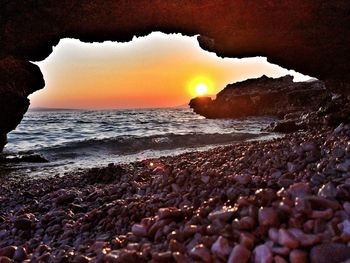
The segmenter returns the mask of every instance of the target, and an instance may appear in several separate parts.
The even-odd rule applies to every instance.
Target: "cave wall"
[[[117,41],[129,41],[135,36],[144,36],[153,31],[161,31],[167,33],[182,33],[186,35],[199,35],[198,40],[201,47],[224,57],[266,56],[270,62],[313,76],[325,81],[329,88],[339,92],[349,91],[350,75],[350,62],[349,58],[350,44],[350,1],[346,0],[331,1],[315,0],[262,0],[258,1],[244,0],[106,0],[0,0],[0,149],[4,139],[4,135],[18,124],[29,103],[26,99],[29,94],[44,86],[41,74],[37,67],[27,61],[38,61],[46,58],[61,38],[69,37],[79,39],[86,42],[110,40]],[[11,103],[13,97],[18,103]]]

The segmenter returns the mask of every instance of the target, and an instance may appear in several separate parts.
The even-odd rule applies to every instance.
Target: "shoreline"
[[[329,257],[335,251],[334,262],[340,262],[350,258],[350,248],[346,245],[350,240],[350,180],[350,124],[335,129],[291,134],[269,141],[243,142],[228,146],[217,147],[203,152],[194,152],[131,163],[91,169],[59,177],[37,179],[19,178],[3,182],[0,188],[0,255],[19,261],[28,260],[48,262],[151,262],[249,262],[273,262],[330,262]]]

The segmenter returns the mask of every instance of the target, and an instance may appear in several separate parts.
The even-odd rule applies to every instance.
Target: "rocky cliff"
[[[266,115],[279,116],[283,116],[289,113],[297,112],[310,111],[316,110],[331,98],[331,94],[326,88],[323,82],[316,80],[305,82],[293,82],[293,77],[288,75],[283,77],[275,79],[264,76],[257,79],[250,79],[245,81],[227,85],[223,90],[219,92],[214,100],[207,97],[199,97],[191,100],[189,104],[192,109],[197,113],[208,118],[236,118],[252,116],[262,116]]]
[[[187,35],[199,35],[198,40],[201,47],[223,57],[233,57],[266,56],[270,62],[316,77],[325,82],[328,88],[344,93],[349,91],[350,84],[350,15],[350,0],[288,0],[284,1],[276,0],[249,1],[243,0],[206,0],[198,1],[176,0],[141,0],[137,1],[109,0],[104,1],[66,0],[57,1],[53,0],[42,1],[34,0],[0,0],[0,65],[6,65],[9,57],[18,62],[16,67],[11,68],[11,85],[1,77],[0,136],[0,149],[3,145],[6,133],[18,124],[28,104],[24,95],[29,92],[42,88],[44,79],[38,80],[38,71],[33,65],[29,66],[28,61],[44,60],[61,38],[69,37],[87,41],[129,41],[135,36],[144,36],[153,31],[172,33],[178,32]],[[0,76],[8,76],[8,67],[4,66],[0,68]],[[38,82],[32,82],[33,78]]]

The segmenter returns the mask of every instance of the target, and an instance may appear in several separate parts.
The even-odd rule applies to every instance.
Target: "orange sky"
[[[178,34],[167,35],[160,33],[153,33],[143,38],[137,38],[127,43],[108,42],[100,43],[82,43],[78,40],[70,39],[64,39],[55,47],[53,52],[46,60],[36,63],[41,69],[44,75],[46,87],[30,96],[32,107],[76,108],[95,109],[128,108],[157,107],[168,107],[185,104],[196,95],[194,91],[195,85],[203,82],[208,86],[210,94],[215,94],[226,86],[227,84],[246,79],[259,77],[264,74],[273,77],[277,77],[289,74],[294,75],[296,81],[306,80],[310,78],[292,71],[288,71],[278,66],[268,63],[265,58],[227,59],[218,58],[215,54],[204,51],[199,46],[195,37],[185,37]]]

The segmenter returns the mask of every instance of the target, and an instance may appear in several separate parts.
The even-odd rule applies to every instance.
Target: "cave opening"
[[[36,63],[40,68],[45,78],[45,88],[30,95],[31,106],[20,125],[8,135],[8,142],[5,151],[12,153],[18,151],[22,154],[38,153],[53,163],[79,163],[84,167],[94,159],[101,163],[119,160],[116,156],[132,156],[130,160],[171,153],[180,153],[173,149],[195,148],[211,145],[217,145],[262,135],[260,129],[272,121],[269,117],[245,121],[229,120],[209,120],[195,114],[188,106],[189,101],[198,95],[213,97],[228,84],[265,75],[274,78],[292,74],[294,81],[304,81],[312,78],[270,63],[265,57],[239,58],[221,58],[200,48],[196,38],[175,34],[167,35],[157,31],[145,37],[137,38],[130,42],[122,43],[115,42],[85,43],[75,39],[62,39],[45,60]]]
[[[40,67],[46,83],[45,88],[30,95],[31,107],[52,108],[114,109],[119,108],[141,108],[172,107],[189,103],[190,99],[196,96],[195,87],[203,83],[208,86],[207,95],[215,95],[228,84],[264,75],[275,78],[289,74],[293,76],[295,81],[308,81],[311,77],[289,70],[268,62],[266,57],[258,57],[238,59],[232,58],[221,58],[212,53],[205,51],[199,47],[196,36],[190,37],[179,34],[166,34],[159,32],[154,32],[145,37],[135,38],[131,41],[124,43],[107,41],[102,43],[85,43],[75,39],[62,39],[50,55],[45,60],[35,63]]]

